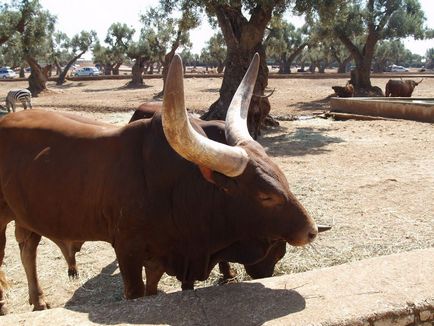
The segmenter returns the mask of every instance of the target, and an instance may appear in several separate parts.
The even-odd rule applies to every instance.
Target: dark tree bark
[[[113,65],[110,63],[105,63],[104,66],[104,75],[111,75],[112,73]]]
[[[284,51],[281,55],[279,67],[279,69],[278,73],[281,74],[290,74],[291,72],[290,68],[290,64],[287,58],[287,53],[285,52]]]
[[[350,62],[351,62],[352,58],[353,57],[349,56],[348,57],[343,60],[344,61],[338,62],[338,73],[346,73],[347,71],[347,67]]]
[[[28,79],[29,85],[29,89],[32,94],[32,96],[36,97],[43,91],[47,90],[46,83],[48,79],[48,73],[51,69],[51,65],[41,68],[40,66],[34,58],[28,55],[25,58],[31,68],[31,73]]]
[[[265,49],[262,43],[265,29],[271,18],[274,7],[281,2],[277,1],[270,5],[258,5],[252,10],[252,14],[249,21],[242,15],[241,5],[235,5],[231,6],[223,4],[217,4],[213,5],[217,18],[218,22],[223,34],[227,48],[226,68],[224,71],[223,81],[220,90],[220,96],[218,100],[212,104],[208,111],[201,117],[206,120],[221,119],[225,119],[228,107],[236,90],[240,83],[247,69],[254,54],[258,52],[260,56],[260,67],[254,91],[255,95],[264,95],[264,91],[268,83],[268,68],[265,61]],[[249,110],[249,115],[254,111],[264,112],[268,111],[270,107],[268,97],[261,101],[252,101]],[[255,126],[249,125],[249,130],[254,130]],[[248,119],[248,121],[253,121],[253,119]]]
[[[113,76],[114,75],[119,75],[119,69],[122,64],[122,62],[119,63],[119,62],[115,64],[114,65],[112,69]]]
[[[218,73],[222,73],[224,70],[225,66],[225,62],[221,61],[219,61],[219,63],[217,67],[217,71]]]
[[[25,76],[25,71],[24,67],[20,67],[19,77],[22,78],[26,77]]]
[[[139,58],[136,58],[135,62],[132,68],[132,80],[128,83],[128,87],[140,87],[144,85],[143,79],[143,75],[144,69],[146,62],[145,58],[141,57],[137,57]]]
[[[69,70],[72,66],[86,51],[83,51],[69,61],[61,72],[56,82],[57,85],[62,85],[65,81],[66,76]],[[56,61],[57,63],[57,60]]]
[[[315,63],[311,63],[309,66],[309,70],[311,73],[315,73],[316,68],[316,64]]]
[[[170,50],[164,57],[163,63],[162,64],[163,68],[162,71],[163,83],[163,87],[162,91],[156,96],[162,96],[164,93],[166,82],[168,72],[170,65],[171,62],[174,56],[176,51],[178,48],[180,44],[180,39],[182,35],[182,31],[178,30],[176,39],[175,39]]]
[[[281,64],[279,69],[279,73],[282,74],[290,74],[291,72],[290,68],[293,62],[299,55],[307,45],[307,43],[304,43],[297,47],[288,57],[286,52],[282,54],[281,60]]]
[[[358,48],[350,39],[349,37],[341,33],[337,33],[338,37],[348,50],[355,61],[356,67],[351,73],[351,83],[353,84],[355,91],[355,96],[363,95],[372,91],[372,87],[370,79],[371,67],[372,62],[375,51],[375,47],[379,39],[379,33],[378,31],[383,29],[386,22],[386,20],[381,20],[377,26],[373,21],[368,23],[368,34],[364,45],[361,51]],[[369,1],[368,6],[374,6],[373,1]],[[369,11],[373,12],[373,8]]]

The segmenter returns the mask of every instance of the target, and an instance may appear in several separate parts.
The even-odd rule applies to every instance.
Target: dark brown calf
[[[387,82],[385,89],[385,96],[388,97],[411,97],[414,90],[416,86],[420,84],[423,80],[423,78],[420,82],[416,82],[413,80],[392,80],[392,79]]]

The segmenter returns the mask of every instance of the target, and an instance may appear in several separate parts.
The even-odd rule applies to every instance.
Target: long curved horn
[[[272,96],[275,90],[275,88],[267,95],[261,95],[253,94],[253,97],[257,97],[262,99],[263,98],[268,98]],[[348,86],[348,83],[347,84]]]
[[[237,90],[231,102],[227,112],[225,133],[228,144],[235,145],[244,140],[253,140],[248,131],[247,120],[248,111],[256,80],[259,68],[260,57],[256,52],[246,73]]]
[[[233,147],[213,141],[201,135],[193,129],[186,113],[184,99],[183,74],[183,67],[181,59],[179,55],[175,55],[171,63],[167,77],[163,101],[162,120],[164,133],[168,142],[177,153],[186,159],[200,166],[203,166],[231,177],[237,176],[243,173],[249,159],[248,155],[245,150],[239,147]]]
[[[423,81],[423,77],[420,82],[416,83],[416,85],[418,85]]]

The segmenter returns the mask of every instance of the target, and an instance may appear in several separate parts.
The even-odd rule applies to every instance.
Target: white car
[[[393,72],[407,72],[410,71],[406,68],[402,66],[398,66],[394,65],[395,66],[392,66],[390,71]]]
[[[75,76],[97,76],[101,74],[100,70],[99,70],[95,67],[84,67],[75,71]]]
[[[17,75],[12,69],[8,68],[0,68],[0,78],[4,79],[11,78],[15,78]]]

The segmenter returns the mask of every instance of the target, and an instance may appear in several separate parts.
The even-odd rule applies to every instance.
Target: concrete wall
[[[401,326],[420,325],[425,326],[434,325],[434,248],[381,257],[298,274],[288,275],[255,281],[200,289],[193,291],[177,292],[129,301],[115,302],[111,304],[52,309],[47,311],[6,316],[0,318],[0,325],[120,325],[132,324],[207,325],[313,325],[342,326],[346,325],[375,326],[397,325]]]

